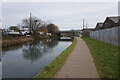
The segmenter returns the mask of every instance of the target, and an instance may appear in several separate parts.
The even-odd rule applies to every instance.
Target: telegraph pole
[[[31,11],[30,13],[30,27],[29,25],[30,29],[30,35],[31,33],[31,28],[32,30],[31,23]]]
[[[84,28],[84,18],[83,20],[83,30]]]
[[[87,22],[86,24],[86,30],[87,28]]]
[[[87,26],[87,20],[86,23],[86,30],[87,28],[88,24]]]

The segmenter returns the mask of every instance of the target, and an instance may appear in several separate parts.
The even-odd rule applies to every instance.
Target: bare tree
[[[28,28],[31,34],[33,34],[38,32],[40,28],[41,27],[45,26],[45,22],[41,20],[36,17],[30,16],[32,17],[23,19],[22,24],[24,28]]]

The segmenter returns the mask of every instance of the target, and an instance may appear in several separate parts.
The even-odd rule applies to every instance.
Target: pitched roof
[[[103,22],[99,23],[96,24],[99,25],[101,28],[103,24]]]
[[[116,16],[112,17],[106,17],[108,18],[116,23],[118,23],[119,19],[120,21],[120,16]]]
[[[99,24],[98,22],[95,28],[95,30],[97,30],[101,28],[103,24],[103,22],[99,22]]]

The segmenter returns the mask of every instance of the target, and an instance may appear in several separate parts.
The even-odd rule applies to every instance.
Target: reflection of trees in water
[[[6,52],[10,53],[12,51],[16,51],[20,49],[24,46],[28,46],[28,45],[30,42],[26,43],[20,45],[17,45],[5,48],[2,48],[2,55],[3,57],[6,53]]]
[[[58,40],[56,39],[46,39],[48,40],[43,40],[43,42],[44,44],[42,45],[45,45],[49,48],[54,48],[57,44],[58,46]]]
[[[4,52],[11,51],[15,51],[21,48],[23,46],[21,45],[17,45],[15,46],[8,47],[6,48],[2,48],[3,53]]]
[[[2,59],[2,52],[0,50],[0,63]]]
[[[18,46],[13,46],[6,48],[2,48],[2,50],[1,55],[2,53],[1,57],[4,57],[6,53],[9,53],[10,55],[11,51],[18,51],[21,47],[22,49],[22,45],[16,45]]]
[[[27,60],[31,60],[32,63],[35,59],[36,60],[41,57],[46,53],[53,48],[58,44],[58,40],[54,39],[43,39],[45,40],[39,40],[32,42],[34,43],[29,43],[31,44],[24,46],[27,47],[23,49],[23,57]]]

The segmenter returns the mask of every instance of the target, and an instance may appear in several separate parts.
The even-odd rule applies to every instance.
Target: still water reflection
[[[56,39],[48,39],[44,40],[38,40],[30,43],[26,43],[26,44],[15,47],[12,47],[8,49],[4,49],[3,52],[3,56],[2,54],[3,58],[3,78],[31,78],[38,74],[44,67],[45,66],[49,64],[64,50],[73,42],[69,41],[60,41]]]

